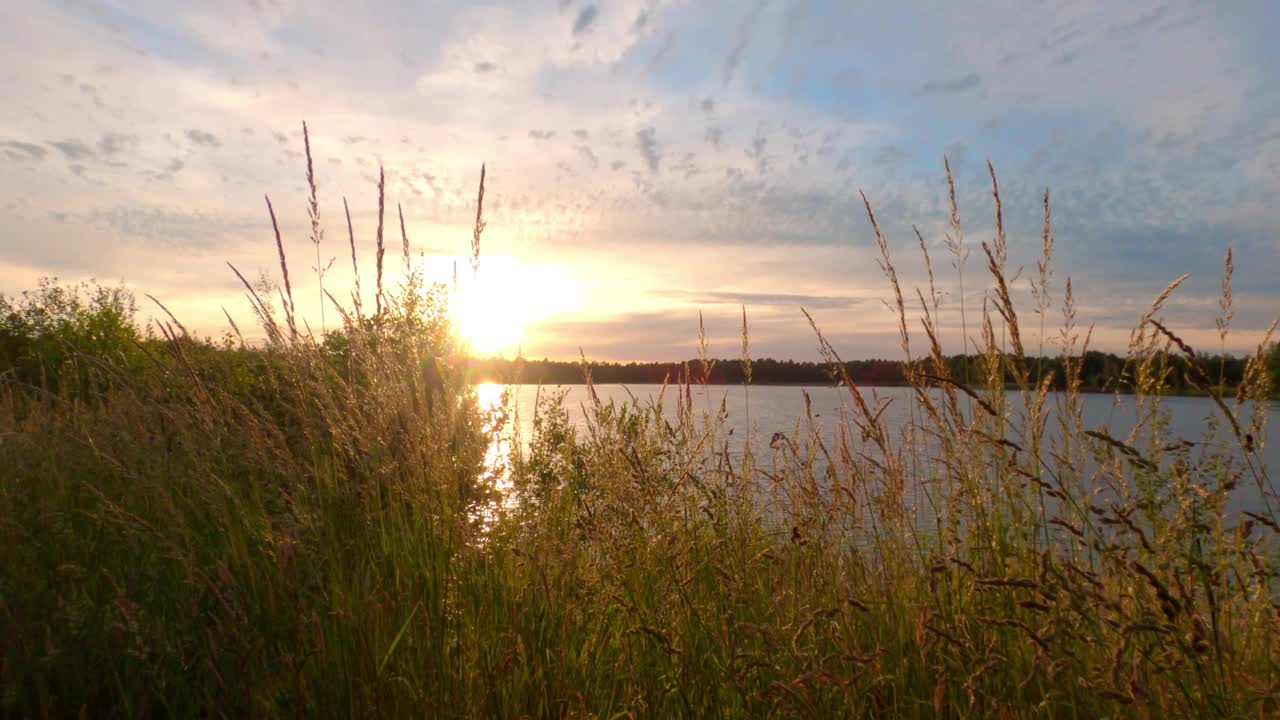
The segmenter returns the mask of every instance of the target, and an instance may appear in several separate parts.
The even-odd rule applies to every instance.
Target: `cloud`
[[[900,148],[895,144],[890,143],[881,146],[876,152],[874,160],[875,164],[881,166],[891,166],[899,164],[910,157],[909,153]]]
[[[15,161],[24,160],[41,160],[47,155],[47,149],[39,145],[15,140],[5,140],[0,142],[0,147],[8,158]]]
[[[188,129],[185,134],[187,138],[192,144],[214,148],[218,148],[222,146],[221,140],[214,134],[200,129]]]
[[[542,351],[554,357],[568,357],[576,355],[579,347],[588,358],[594,360],[671,360],[674,348],[679,347],[691,357],[696,353],[697,313],[691,309],[679,311],[630,312],[597,319],[554,320],[538,323],[536,329],[544,339],[540,344]]]
[[[1139,16],[1131,21],[1110,24],[1107,28],[1109,34],[1122,37],[1147,30],[1166,17],[1170,9],[1166,6],[1156,8]]]
[[[757,173],[761,175],[766,175],[769,171],[770,163],[770,159],[766,152],[768,140],[762,128],[757,128],[756,133],[753,137],[751,146],[746,152],[747,157],[753,160],[756,165]]]
[[[646,65],[646,73],[652,73],[664,64],[671,53],[675,46],[675,37],[674,33],[667,33],[661,44],[651,57]]]
[[[580,35],[590,30],[597,18],[598,14],[598,8],[594,5],[588,5],[579,11],[573,25],[573,35]]]
[[[110,208],[61,213],[55,218],[60,221],[86,224],[133,243],[144,243],[148,248],[212,249],[223,243],[229,238],[259,230],[264,222],[260,219],[233,216],[222,212],[191,210],[177,210],[155,207],[117,205]]]
[[[1102,310],[1150,301],[1148,290],[1185,270],[1212,286],[1226,241],[1236,247],[1238,297],[1249,289],[1274,307],[1280,254],[1269,210],[1280,187],[1280,115],[1279,70],[1267,64],[1261,0],[1216,9],[1184,0],[1138,0],[1122,6],[1087,0],[1020,13],[1017,0],[993,0],[989,12],[939,14],[917,1],[871,9],[855,4],[762,3],[575,0],[558,12],[556,3],[335,6],[298,24],[277,1],[225,12],[213,0],[129,6],[138,26],[164,30],[115,35],[78,4],[37,3],[15,19],[10,43],[0,43],[8,92],[24,99],[24,112],[8,117],[0,152],[0,224],[37,246],[59,243],[59,254],[31,258],[32,268],[69,263],[89,273],[119,268],[139,284],[186,261],[183,252],[146,254],[163,233],[192,232],[182,219],[120,213],[145,199],[148,212],[203,207],[210,219],[261,206],[261,193],[271,193],[287,242],[306,242],[298,108],[304,108],[322,169],[321,206],[331,235],[346,236],[340,198],[349,195],[358,240],[376,228],[376,168],[387,166],[389,200],[403,204],[411,237],[465,237],[474,212],[476,166],[489,163],[487,249],[575,269],[597,238],[610,237],[612,266],[636,267],[636,258],[664,242],[679,243],[624,290],[612,269],[595,273],[610,295],[689,303],[665,290],[698,287],[739,290],[754,303],[789,294],[836,298],[875,284],[875,262],[858,254],[872,243],[856,192],[866,188],[896,260],[913,252],[912,222],[935,244],[948,224],[940,155],[950,153],[968,239],[990,238],[992,220],[984,157],[999,168],[1012,267],[1034,267],[1042,187],[1053,185],[1061,279],[1070,274],[1078,291],[1106,287]],[[668,259],[690,247],[721,249],[703,263],[725,276],[677,275]],[[272,265],[273,244],[245,254],[246,267]],[[136,250],[130,265],[98,258],[99,248]],[[58,56],[60,69],[44,72],[25,59]],[[86,213],[69,225],[52,222],[48,211]],[[231,245],[239,232],[270,240],[258,228],[229,231],[218,239]],[[776,271],[751,270],[774,247]],[[911,43],[884,28],[911,26]],[[191,290],[191,306],[217,308]]]
[[[748,10],[737,27],[734,42],[724,61],[722,72],[723,86],[728,86],[732,81],[752,40],[755,26],[760,15],[766,4],[767,0],[758,0]]]
[[[652,127],[647,127],[636,132],[636,142],[637,148],[652,174],[658,173],[662,155],[656,139],[656,130]]]
[[[802,294],[723,291],[680,291],[663,292],[664,297],[676,298],[698,305],[745,305],[749,307],[774,306],[795,310],[800,307],[811,309],[837,309],[850,307],[856,303],[855,298],[832,295],[810,295]]]
[[[599,159],[589,146],[580,145],[575,148],[584,161],[593,169],[599,168]]]
[[[59,150],[69,159],[75,161],[81,161],[94,158],[94,150],[78,140],[65,140],[67,141],[51,142],[49,145]]]
[[[916,87],[913,93],[917,96],[930,96],[963,93],[978,87],[982,81],[981,76],[974,71],[961,76],[939,80],[930,80]]]
[[[132,150],[138,146],[139,138],[135,135],[126,135],[114,132],[107,132],[102,136],[97,145],[98,152],[104,155],[112,155]]]
[[[702,172],[702,168],[696,163],[696,154],[691,152],[686,152],[679,160],[671,166],[671,170],[676,173],[684,176],[686,180],[691,179],[697,176]]]
[[[171,179],[185,167],[185,161],[180,158],[172,158],[165,166],[162,171],[156,174],[156,179]]]

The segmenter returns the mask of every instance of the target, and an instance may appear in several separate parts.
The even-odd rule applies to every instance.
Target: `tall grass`
[[[99,380],[93,395],[75,395],[5,376],[0,399],[0,713],[16,716],[107,716],[758,717],[1267,717],[1279,712],[1277,569],[1280,529],[1268,473],[1260,463],[1268,382],[1261,345],[1236,395],[1224,398],[1197,354],[1160,319],[1173,283],[1137,322],[1126,365],[1140,408],[1133,428],[1120,438],[1085,426],[1079,370],[1089,331],[1079,329],[1070,279],[1060,289],[1066,391],[1058,393],[1027,350],[1007,258],[999,190],[991,170],[997,236],[981,246],[990,288],[981,313],[947,321],[980,329],[980,362],[954,377],[943,354],[937,287],[916,291],[922,331],[910,333],[914,312],[867,200],[909,370],[912,404],[906,428],[887,422],[884,402],[842,373],[837,350],[814,325],[817,347],[850,397],[833,442],[809,412],[791,433],[774,433],[767,456],[731,454],[723,407],[695,407],[693,385],[710,375],[709,357],[648,402],[606,403],[590,391],[585,432],[575,432],[559,393],[541,395],[529,437],[511,442],[506,468],[485,464],[508,419],[479,407],[448,325],[446,294],[411,272],[399,291],[382,288],[384,182],[379,181],[375,313],[323,291],[343,329],[317,339],[294,314],[283,245],[276,232],[284,288],[273,298],[245,282],[246,297],[268,340],[257,348],[234,336],[219,348],[189,337],[175,320],[159,326],[163,341],[139,344],[150,359],[145,372],[82,352],[73,362]],[[1220,416],[1216,436],[1174,437],[1161,403],[1169,350],[1185,353]],[[1042,259],[1035,282],[1038,321],[1052,308],[1052,229],[1046,192]],[[1249,483],[1269,502],[1261,512],[1229,513],[1229,500]],[[961,274],[968,252],[953,199],[948,247]],[[471,247],[478,272],[484,172]],[[742,362],[750,378],[749,328],[743,311]],[[320,238],[312,179],[312,237]]]

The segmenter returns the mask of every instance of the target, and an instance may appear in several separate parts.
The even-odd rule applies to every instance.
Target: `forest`
[[[474,380],[520,384],[564,385],[584,383],[587,370],[593,383],[657,384],[686,381],[710,384],[745,384],[745,367],[740,358],[714,359],[705,364],[699,357],[680,362],[578,362],[523,359],[477,358],[470,360],[470,371]],[[767,358],[751,358],[751,385],[829,385],[841,382],[840,370],[831,363]],[[1133,383],[1125,357],[1098,351],[1088,351],[1070,362],[1079,364],[1083,392],[1130,392]],[[844,373],[856,384],[867,386],[901,386],[909,384],[903,361],[884,359],[844,361]],[[1243,378],[1248,358],[1225,355],[1202,355],[1200,365],[1218,374],[1214,379],[1222,389],[1236,389]],[[1183,354],[1161,353],[1161,361],[1168,366],[1164,389],[1165,394],[1201,394],[1187,376],[1192,369]],[[1064,390],[1065,367],[1063,357],[1030,358],[1029,363],[1034,379],[1048,377],[1053,390]],[[973,378],[981,362],[981,355],[953,355],[946,358],[949,378]],[[1280,377],[1280,345],[1273,345],[1268,356],[1272,377]],[[1006,372],[1006,383],[1011,387],[1017,383],[1014,377]]]

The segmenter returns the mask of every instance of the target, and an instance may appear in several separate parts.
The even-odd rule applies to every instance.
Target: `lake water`
[[[803,427],[807,393],[818,430],[829,443],[838,431],[841,416],[852,417],[854,403],[847,389],[831,387],[753,386],[747,390],[740,386],[692,386],[694,411],[718,411],[723,401],[727,416],[718,438],[728,442],[731,456],[741,457],[745,444],[750,443],[752,455],[758,459],[771,458],[770,440],[776,432],[790,434]],[[1160,406],[1167,417],[1169,439],[1236,446],[1220,411],[1210,399],[1199,397],[1170,397],[1163,400]],[[535,405],[538,393],[565,392],[564,405],[580,434],[586,427],[585,407],[591,403],[586,385],[550,386],[511,385],[509,412],[525,443],[531,436]],[[1134,397],[1103,394],[1084,394],[1085,429],[1100,430],[1123,441],[1135,424],[1136,404]],[[912,404],[912,390],[900,387],[863,387],[862,391],[872,407],[886,406],[882,416],[891,430],[907,426]],[[662,385],[597,385],[594,390],[603,402],[631,403],[635,400],[646,406],[658,398]],[[1280,464],[1280,443],[1266,442],[1280,431],[1280,409],[1274,405],[1267,410],[1266,437],[1255,438],[1259,457],[1273,479]],[[1258,488],[1243,484],[1232,506],[1249,509],[1259,506]],[[492,406],[501,402],[505,386],[487,384],[477,387],[482,404]],[[673,423],[677,418],[678,394],[675,386],[667,386],[663,414]],[[1008,395],[1009,408],[1021,408],[1021,395],[1012,391]],[[1242,426],[1247,424],[1251,408],[1247,403],[1238,415]],[[1047,425],[1053,435],[1054,422],[1051,417]],[[1052,394],[1046,405],[1054,405]]]

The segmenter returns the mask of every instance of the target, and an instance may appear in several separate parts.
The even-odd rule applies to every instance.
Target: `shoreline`
[[[474,384],[491,384],[536,387],[574,387],[587,385],[586,381],[544,383],[530,382],[508,382],[492,379],[477,380]],[[821,384],[797,382],[754,382],[746,387],[772,387],[795,388],[838,389],[843,386],[837,384],[825,385]],[[1079,393],[1090,395],[1118,395],[1131,396],[1137,393],[1125,390],[1111,390],[1096,388],[1081,388]],[[649,386],[661,387],[664,383],[645,381],[639,382],[596,382],[591,384],[597,386],[622,386],[626,387]],[[1211,398],[1211,394],[1200,392],[1170,391],[1161,393],[1161,397]],[[878,384],[859,384],[858,388],[911,388],[909,384],[876,383]],[[693,387],[744,387],[743,383],[709,382],[707,383],[693,383]],[[1006,392],[1018,391],[1016,384],[1005,387]],[[1235,393],[1235,388],[1229,388],[1222,396],[1227,397]],[[1051,394],[1066,393],[1063,389],[1050,389]],[[1280,401],[1280,396],[1273,395],[1268,399]],[[677,383],[665,383],[674,387]]]

